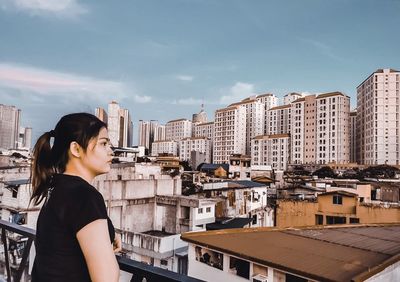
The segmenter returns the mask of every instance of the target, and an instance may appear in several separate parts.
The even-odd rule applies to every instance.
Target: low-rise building
[[[400,247],[398,241],[398,235],[400,231],[400,224],[393,225],[373,225],[320,227],[289,229],[263,228],[247,229],[234,229],[186,233],[182,235],[182,239],[189,243],[189,264],[188,275],[206,281],[229,281],[233,282],[248,281],[258,282],[303,281],[398,281],[400,277]]]
[[[255,137],[252,141],[252,148],[251,162],[252,166],[269,166],[275,170],[287,170],[287,165],[290,161],[290,134],[279,134],[277,135],[267,135],[259,136]]]
[[[250,166],[251,161],[251,157],[247,155],[235,154],[234,154],[229,157],[229,177],[233,179],[240,180],[250,180],[251,164]]]
[[[151,155],[154,156],[158,156],[162,154],[171,154],[174,156],[178,156],[179,151],[178,150],[178,143],[175,141],[156,141],[152,143]]]
[[[191,160],[191,156],[192,152],[197,152],[205,154],[206,157],[204,162],[206,163],[210,163],[211,161],[211,140],[205,137],[188,137],[190,138],[185,138],[179,141],[179,156],[181,161],[187,161]]]

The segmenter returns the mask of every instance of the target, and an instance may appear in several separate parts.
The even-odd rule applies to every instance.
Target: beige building
[[[100,107],[97,107],[95,110],[95,116],[105,123],[107,124],[108,120],[108,116],[106,110]]]
[[[211,140],[205,137],[191,137],[189,138],[185,138],[179,141],[179,157],[181,161],[190,161],[192,152],[197,152],[204,153],[206,156],[205,160],[206,164],[211,162]]]
[[[290,134],[278,134],[276,135],[267,135],[259,136],[255,137],[252,141],[252,147],[251,162],[252,166],[271,166],[272,169],[277,170],[287,170],[287,164],[290,163]]]
[[[175,141],[179,141],[184,138],[191,137],[192,135],[192,123],[190,120],[186,119],[176,119],[178,120],[173,120],[166,123],[166,140]]]
[[[362,82],[357,88],[357,163],[369,165],[383,164],[396,165],[400,164],[400,138],[399,125],[400,119],[399,114],[400,100],[400,72],[392,69],[378,69]]]
[[[153,156],[158,156],[161,154],[171,154],[174,156],[178,156],[179,153],[178,148],[178,143],[175,141],[155,141],[152,143],[151,154]]]
[[[213,152],[213,162],[218,164],[225,163],[229,163],[229,156],[233,154],[245,154],[246,150],[246,107],[242,104],[233,106],[216,110],[215,114],[214,129]]]
[[[284,99],[283,102],[284,105],[289,105],[296,100],[300,99],[300,98],[304,97],[304,95],[299,93],[293,92],[291,93],[289,93],[285,95],[283,99]]]
[[[16,108],[15,106],[9,106],[0,104],[0,148],[7,149],[13,149],[17,148],[19,135],[20,121],[21,110]]]
[[[158,122],[154,120],[149,121],[139,120],[138,127],[138,146],[144,146],[145,148],[150,150],[150,155],[151,153],[151,146],[154,141],[155,131],[158,125]]]
[[[213,140],[214,136],[214,122],[207,122],[205,123],[199,123],[193,124],[193,137],[205,137],[211,140]]]
[[[291,162],[295,164],[309,164],[348,163],[350,159],[350,98],[339,92],[324,93],[317,96],[311,95],[298,99],[292,103],[291,115],[292,119],[291,126]]]
[[[283,200],[278,200],[278,207],[276,213],[276,226],[280,228],[290,227],[305,226],[338,224],[373,223],[400,223],[400,208],[397,206],[388,206],[384,204],[379,204],[361,203],[358,199],[357,194],[339,190],[325,193],[318,195],[316,202],[303,201]]]

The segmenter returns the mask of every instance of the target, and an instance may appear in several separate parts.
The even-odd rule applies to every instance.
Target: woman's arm
[[[91,279],[94,282],[106,282],[113,281],[117,282],[119,279],[119,268],[109,237],[107,221],[106,219],[98,219],[88,224],[78,231],[76,235],[80,246],[84,255],[88,268]]]

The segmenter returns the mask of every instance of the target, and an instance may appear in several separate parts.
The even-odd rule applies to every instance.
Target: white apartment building
[[[171,154],[174,156],[178,156],[178,143],[175,141],[156,141],[152,143],[151,154],[153,156],[158,156],[161,154]]]
[[[0,148],[7,149],[13,149],[17,148],[18,144],[19,133],[20,123],[21,110],[16,108],[15,106],[9,106],[0,104]]]
[[[133,124],[130,115],[129,111],[126,109],[121,109],[119,105],[116,101],[112,101],[108,106],[108,120],[107,124],[108,126],[108,132],[111,144],[117,147],[128,147],[132,146],[132,142]],[[97,113],[100,115],[100,112]]]
[[[379,164],[398,165],[400,162],[400,138],[399,125],[400,119],[399,114],[400,100],[400,72],[392,69],[378,69],[360,84],[357,88],[357,126],[356,130],[357,138],[357,161],[359,164],[374,165]]]
[[[299,93],[291,92],[293,93],[289,93],[284,96],[283,100],[283,104],[285,105],[289,105],[296,100],[301,98],[305,96],[304,95]]]
[[[191,158],[191,152],[197,152],[204,153],[206,156],[206,163],[210,163],[211,161],[211,140],[205,137],[192,137],[188,138],[185,138],[179,141],[179,157],[181,161],[189,161]]]
[[[266,122],[265,121],[266,128],[265,130],[266,134],[264,135],[286,134],[289,134],[291,131],[291,105],[284,105],[280,106],[274,107],[268,110],[267,109]],[[264,134],[259,134],[262,135]]]
[[[181,139],[192,136],[192,123],[190,120],[186,119],[176,119],[178,120],[174,120],[167,122],[166,127],[166,140],[180,141]]]
[[[166,140],[166,127],[165,125],[157,124],[154,129],[154,141],[162,141]]]
[[[350,114],[350,161],[351,163],[355,163],[356,161],[356,144],[357,140],[356,129],[357,123],[356,125],[357,116],[357,112],[355,111],[351,111]]]
[[[271,166],[272,169],[277,170],[281,170],[285,171],[287,168],[287,164],[290,163],[290,134],[279,134],[275,135],[266,135],[254,137],[252,141],[252,147],[251,162],[253,166]]]
[[[316,164],[339,163],[348,163],[350,159],[350,98],[339,92],[332,92],[319,95],[309,95],[292,102],[291,114],[292,118],[291,127],[291,163],[298,164]]]
[[[207,123],[208,121],[207,115],[203,108],[203,104],[202,107],[202,108],[200,112],[196,114],[193,114],[192,117],[192,122],[195,123]]]
[[[262,135],[264,130],[265,107],[264,103],[256,99],[256,95],[243,100],[240,102],[232,104],[228,107],[237,106],[241,106],[245,107],[246,111],[246,154],[250,155],[251,151],[251,139],[258,135]]]
[[[214,122],[208,122],[206,123],[199,123],[193,124],[193,137],[205,137],[211,140],[213,140],[214,136]]]
[[[271,108],[278,106],[279,98],[274,95],[270,93],[265,94],[257,95],[256,98],[259,101],[264,104],[264,110],[266,111],[270,109]]]
[[[316,130],[316,163],[320,164],[335,163],[341,164],[350,162],[350,97],[347,96],[339,92],[333,92],[316,96],[317,123]]]
[[[30,150],[30,149],[32,145],[32,128],[28,127],[20,127],[19,133],[18,144],[18,148]]]
[[[242,105],[233,106],[216,110],[215,114],[214,129],[213,152],[213,162],[217,164],[225,163],[229,163],[229,156],[233,154],[245,154],[246,150],[246,107]]]

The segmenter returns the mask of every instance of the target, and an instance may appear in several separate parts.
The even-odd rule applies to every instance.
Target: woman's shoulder
[[[76,200],[79,199],[84,199],[88,197],[103,198],[100,192],[90,184],[82,178],[78,176],[63,174],[58,174],[54,176],[54,184],[55,192],[66,200],[71,199],[71,198]]]

